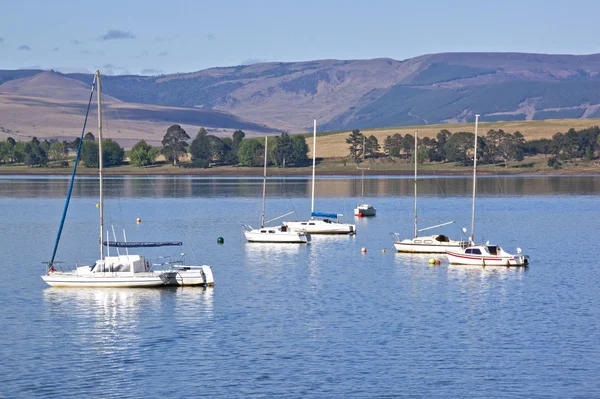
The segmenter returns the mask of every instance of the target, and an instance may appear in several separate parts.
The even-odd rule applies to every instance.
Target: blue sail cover
[[[313,217],[318,217],[331,218],[335,219],[337,218],[337,214],[328,213],[318,212],[312,212],[311,215]]]
[[[172,246],[181,246],[183,242],[108,242],[104,241],[102,245],[106,246],[110,245],[110,247],[133,248],[138,247],[149,247]]]

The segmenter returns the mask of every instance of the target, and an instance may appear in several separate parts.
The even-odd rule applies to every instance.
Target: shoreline
[[[116,168],[104,168],[104,176],[155,176],[159,177],[170,176],[217,176],[230,177],[263,176],[263,168],[222,168],[218,167],[198,170],[179,168],[156,170],[149,168],[138,170],[124,170]],[[525,168],[519,168],[519,170],[494,170],[478,169],[477,174],[481,176],[489,175],[508,176],[567,176],[600,175],[600,167],[594,168],[574,168],[543,170],[529,170]],[[72,174],[72,168],[34,168],[14,170],[4,170],[0,166],[0,177],[5,176],[68,176]],[[472,169],[467,167],[463,170],[424,169],[419,172],[420,177],[432,176],[463,177],[472,176]],[[278,168],[270,168],[269,177],[284,176],[312,176],[312,167],[283,170]],[[326,168],[314,171],[317,176],[361,176],[361,171],[354,169],[339,169]],[[365,172],[365,176],[413,176],[415,171],[407,170],[385,170],[372,169]],[[97,169],[87,170],[78,168],[77,175],[84,176],[98,176]]]

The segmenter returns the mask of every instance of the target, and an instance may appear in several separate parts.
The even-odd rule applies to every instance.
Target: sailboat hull
[[[305,222],[297,221],[286,222],[283,224],[293,231],[298,232],[302,232],[310,234],[328,234],[332,235],[337,234],[356,234],[356,229],[354,224],[340,223],[323,220],[314,219]]]
[[[75,272],[52,272],[47,275],[41,276],[44,281],[49,285],[53,287],[84,287],[121,288],[150,287],[157,287],[176,284],[176,272],[149,273],[136,273],[133,275],[130,273],[97,273],[93,276],[84,276],[80,275]]]
[[[522,255],[516,254],[518,255],[511,254],[496,246],[484,245],[486,246],[473,246],[457,251],[446,251],[446,255],[450,264],[470,265],[481,266],[528,266],[528,258]]]
[[[248,242],[255,243],[290,243],[305,244],[310,242],[310,236],[303,232],[292,232],[294,231],[284,232],[268,233],[269,229],[265,233],[261,232],[262,229],[257,229],[250,231],[245,231],[244,234]]]
[[[467,244],[459,241],[452,240],[449,242],[439,242],[431,237],[422,237],[414,239],[407,239],[394,242],[394,246],[397,252],[406,253],[434,253],[445,254],[447,250],[454,251],[458,251],[465,247]]]

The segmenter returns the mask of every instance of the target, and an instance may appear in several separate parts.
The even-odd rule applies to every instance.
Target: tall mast
[[[265,204],[266,188],[266,183],[267,163],[268,141],[267,136],[265,136],[265,149],[264,164],[263,185],[263,197],[262,202],[261,223],[261,228],[264,227]]]
[[[313,140],[313,156],[312,177],[312,187],[311,208],[311,218],[314,211],[314,205],[315,183],[315,174],[316,152],[316,119],[314,119]]]
[[[98,137],[99,159],[99,207],[100,213],[99,217],[100,227],[100,259],[103,260],[104,258],[104,250],[102,242],[103,234],[103,158],[102,135],[102,116],[101,87],[101,83],[100,72],[99,69],[96,73],[97,77],[97,92],[98,114]]]
[[[419,131],[415,131],[414,144],[414,238],[418,237],[417,216],[417,157],[418,155],[417,150],[418,140],[417,136]]]
[[[478,120],[480,115],[476,113],[475,118],[475,131],[474,154],[474,159],[473,178],[473,182],[472,205],[472,212],[471,235],[471,241],[474,245],[474,236],[475,214],[475,207],[476,185],[476,176],[477,154],[477,149],[478,127]]]
[[[361,204],[364,204],[364,169],[361,169]]]

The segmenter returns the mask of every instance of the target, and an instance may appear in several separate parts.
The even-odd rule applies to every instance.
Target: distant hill
[[[278,129],[294,132],[309,130],[314,118],[318,119],[319,130],[340,130],[428,124],[472,122],[476,113],[482,114],[481,121],[501,121],[600,117],[600,54],[578,56],[516,53],[445,53],[426,55],[401,61],[389,59],[357,60],[327,60],[286,63],[263,63],[251,65],[208,69],[191,73],[154,76],[105,76],[103,83],[109,95],[123,102],[220,111],[235,115],[242,120]],[[10,81],[35,76],[34,71],[0,71],[1,91],[11,89]],[[64,82],[79,81],[89,85],[91,74],[66,74]]]

